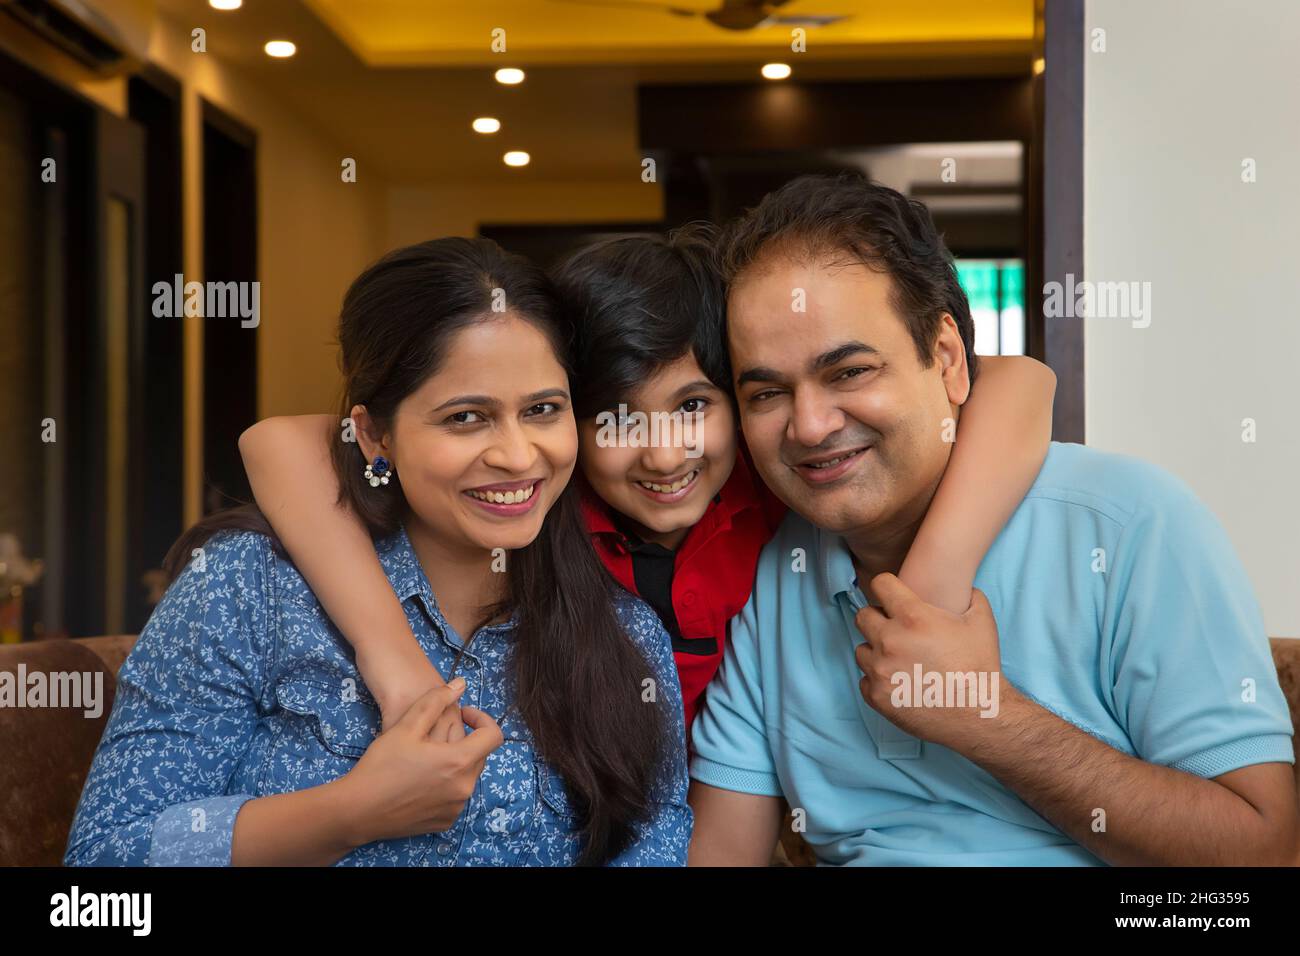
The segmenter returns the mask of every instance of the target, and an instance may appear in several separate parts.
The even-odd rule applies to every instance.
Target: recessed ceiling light
[[[489,134],[498,132],[501,126],[500,120],[490,117],[480,117],[473,120],[472,127],[476,132],[483,134]]]
[[[283,58],[292,57],[296,52],[296,46],[293,42],[285,40],[273,40],[267,42],[264,47],[266,54],[275,58]]]
[[[501,68],[496,71],[494,75],[497,82],[507,85],[515,85],[523,82],[525,75],[523,69],[513,68]]]
[[[209,5],[214,9],[222,11],[230,11],[239,9],[242,5],[243,0],[209,0]]]
[[[507,166],[518,167],[526,166],[530,161],[530,154],[524,151],[510,151],[504,154],[503,160]]]
[[[1033,73],[1036,75],[1043,73],[1045,69],[1045,62],[1044,58],[1040,57],[1033,60]]]
[[[788,64],[782,63],[768,63],[761,68],[761,75],[765,78],[771,80],[780,80],[788,78],[792,74],[792,69]]]

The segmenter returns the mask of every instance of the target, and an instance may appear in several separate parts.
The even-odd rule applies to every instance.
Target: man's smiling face
[[[771,251],[740,276],[729,292],[728,337],[743,432],[760,473],[771,489],[793,509],[818,526],[840,534],[902,532],[921,520],[946,467],[953,429],[945,427],[969,393],[964,347],[954,321],[945,316],[925,366],[908,326],[891,300],[893,281],[888,274],[836,256],[794,255]],[[794,310],[801,289],[805,311]]]

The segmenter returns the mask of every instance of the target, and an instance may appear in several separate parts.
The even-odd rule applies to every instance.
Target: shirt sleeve
[[[115,702],[88,775],[73,823],[64,860],[69,866],[152,865],[229,865],[235,819],[240,808],[253,795],[227,792],[229,781],[246,754],[257,720],[257,702],[263,681],[268,600],[265,539],[255,534],[236,534],[211,539],[162,598],[119,673]]]
[[[606,864],[612,866],[685,866],[693,825],[693,813],[687,802],[688,779],[682,696],[669,634],[649,606],[638,600],[622,616],[624,625],[642,651],[653,671],[653,689],[657,705],[664,709],[667,720],[667,736],[664,759],[658,773],[652,797],[652,814],[644,824],[637,826],[634,842]],[[643,700],[650,687],[643,684]]]
[[[692,730],[694,754],[691,764],[691,776],[700,782],[722,789],[756,795],[780,797],[782,793],[769,743],[763,711],[763,692],[760,675],[756,599],[760,589],[756,586],[747,604],[731,621],[730,636],[719,672],[711,682]]]
[[[1116,712],[1141,760],[1210,778],[1253,764],[1272,762],[1294,763],[1290,717],[1252,586],[1222,526],[1182,483],[1163,474],[1151,490],[1154,500],[1139,509],[1120,534],[1108,577],[1105,633],[1111,634],[1111,674]]]

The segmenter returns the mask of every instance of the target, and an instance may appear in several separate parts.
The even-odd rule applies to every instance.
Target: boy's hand
[[[373,640],[356,648],[356,662],[364,681],[374,696],[381,710],[382,729],[386,729],[396,724],[416,701],[433,688],[443,686],[445,681],[409,634],[405,640],[384,640],[381,647]],[[465,736],[464,723],[459,719],[451,722],[451,728],[438,742],[459,740]],[[448,713],[454,712],[459,716],[459,704],[448,707]],[[440,718],[438,727],[445,723]]]

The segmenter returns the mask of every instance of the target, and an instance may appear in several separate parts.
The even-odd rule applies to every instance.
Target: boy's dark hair
[[[723,330],[725,294],[717,263],[718,231],[707,223],[693,223],[666,234],[619,234],[598,239],[572,252],[551,274],[572,329],[575,369],[574,410],[580,420],[614,408],[660,368],[691,353],[707,378],[730,397],[731,383]]]
[[[961,335],[972,383],[978,367],[974,347],[974,328],[967,297],[959,283],[953,259],[924,204],[854,172],[836,175],[801,175],[770,194],[728,228],[721,260],[722,278],[731,285],[772,254],[798,258],[831,255],[889,273],[893,283],[893,303],[906,322],[924,368],[933,363],[932,348],[939,331],[941,313],[951,313]]]

